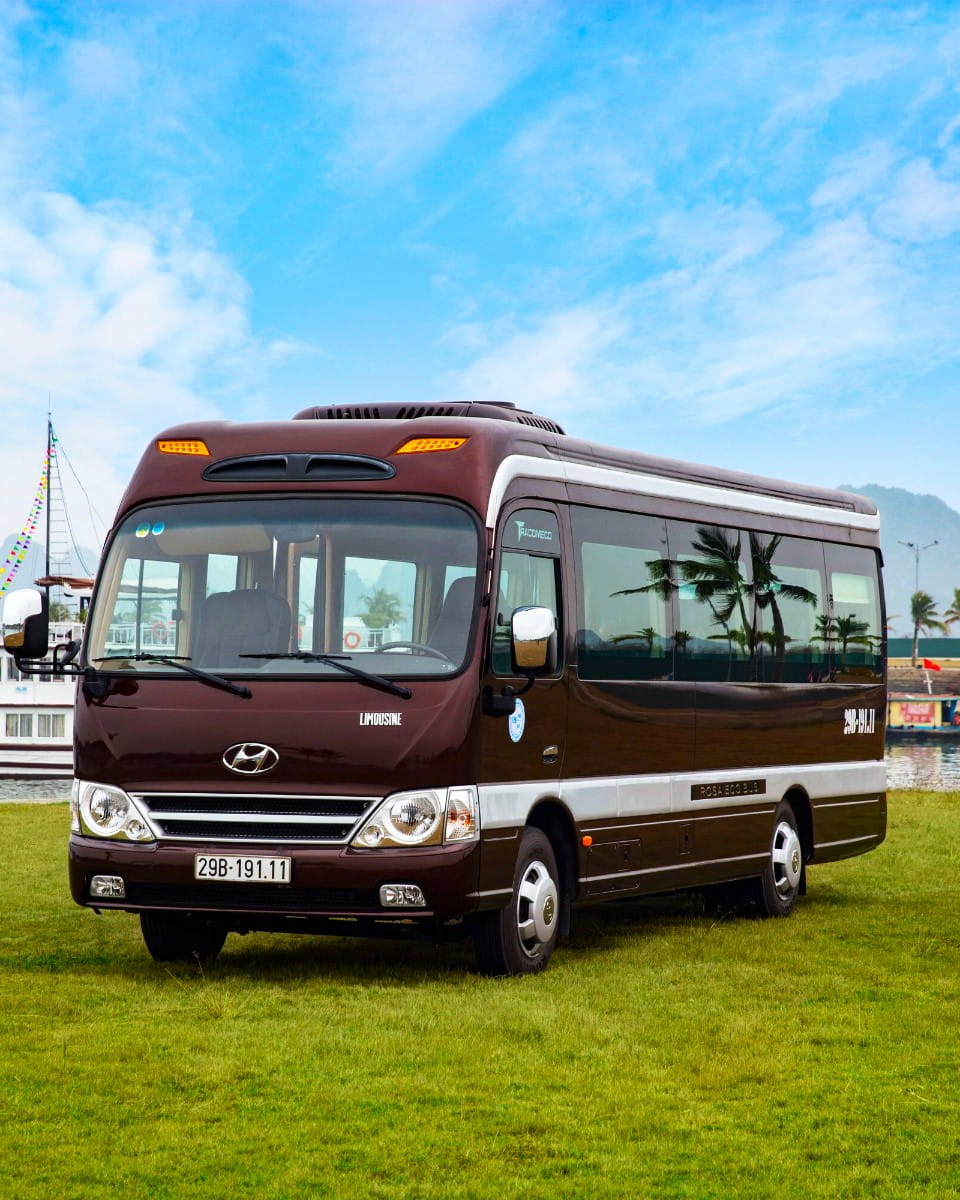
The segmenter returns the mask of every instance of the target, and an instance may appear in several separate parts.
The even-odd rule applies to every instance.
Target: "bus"
[[[863,497],[605,447],[568,436],[554,421],[506,403],[385,405],[310,407],[285,422],[187,424],[163,432],[148,446],[121,501],[98,574],[82,641],[58,654],[59,670],[77,675],[69,878],[78,905],[138,914],[146,947],[156,961],[212,958],[230,933],[264,931],[473,939],[479,972],[497,976],[540,971],[583,904],[672,892],[700,892],[712,909],[786,917],[806,890],[808,867],[870,851],[885,839],[885,621],[877,508]],[[47,651],[43,597],[20,593],[4,622],[5,644],[23,664]]]

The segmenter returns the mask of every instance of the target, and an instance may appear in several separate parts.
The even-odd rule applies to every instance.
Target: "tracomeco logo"
[[[518,541],[529,540],[539,540],[548,542],[552,542],[554,536],[552,531],[526,526],[524,521],[515,518],[515,523],[517,527],[517,535]]]

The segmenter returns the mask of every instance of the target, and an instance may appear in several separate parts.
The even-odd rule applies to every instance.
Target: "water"
[[[71,779],[16,779],[0,778],[0,802],[45,803],[57,801],[65,802],[70,799],[72,783]]]
[[[914,739],[898,739],[887,746],[888,789],[909,788],[942,791],[960,791],[960,736],[925,738],[921,736]]]

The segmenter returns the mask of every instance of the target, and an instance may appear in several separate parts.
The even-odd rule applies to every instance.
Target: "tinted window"
[[[826,545],[827,576],[832,607],[823,631],[830,662],[830,677],[840,682],[854,682],[865,678],[878,679],[882,678],[883,644],[883,629],[880,606],[877,557],[874,551],[864,548]]]
[[[670,613],[672,585],[664,521],[656,518],[587,508],[573,508],[572,517],[581,581],[577,639],[578,674],[585,679],[644,679],[667,678],[672,671],[672,649]]]
[[[824,582],[823,548],[819,542],[751,532],[749,536],[752,572],[752,592],[755,606],[757,679],[770,682],[814,682],[828,674],[827,649],[823,636],[824,615],[828,608]]]
[[[669,521],[668,539],[677,603],[677,613],[675,669],[677,678],[716,681],[747,681],[755,678],[757,670],[749,539],[742,531],[717,525]]]

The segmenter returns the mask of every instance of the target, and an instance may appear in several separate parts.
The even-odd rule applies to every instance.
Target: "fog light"
[[[385,884],[380,887],[380,902],[382,906],[401,908],[417,907],[426,908],[426,900],[419,886],[410,884]]]
[[[90,898],[125,898],[125,885],[122,877],[110,875],[94,875],[90,883]]]

